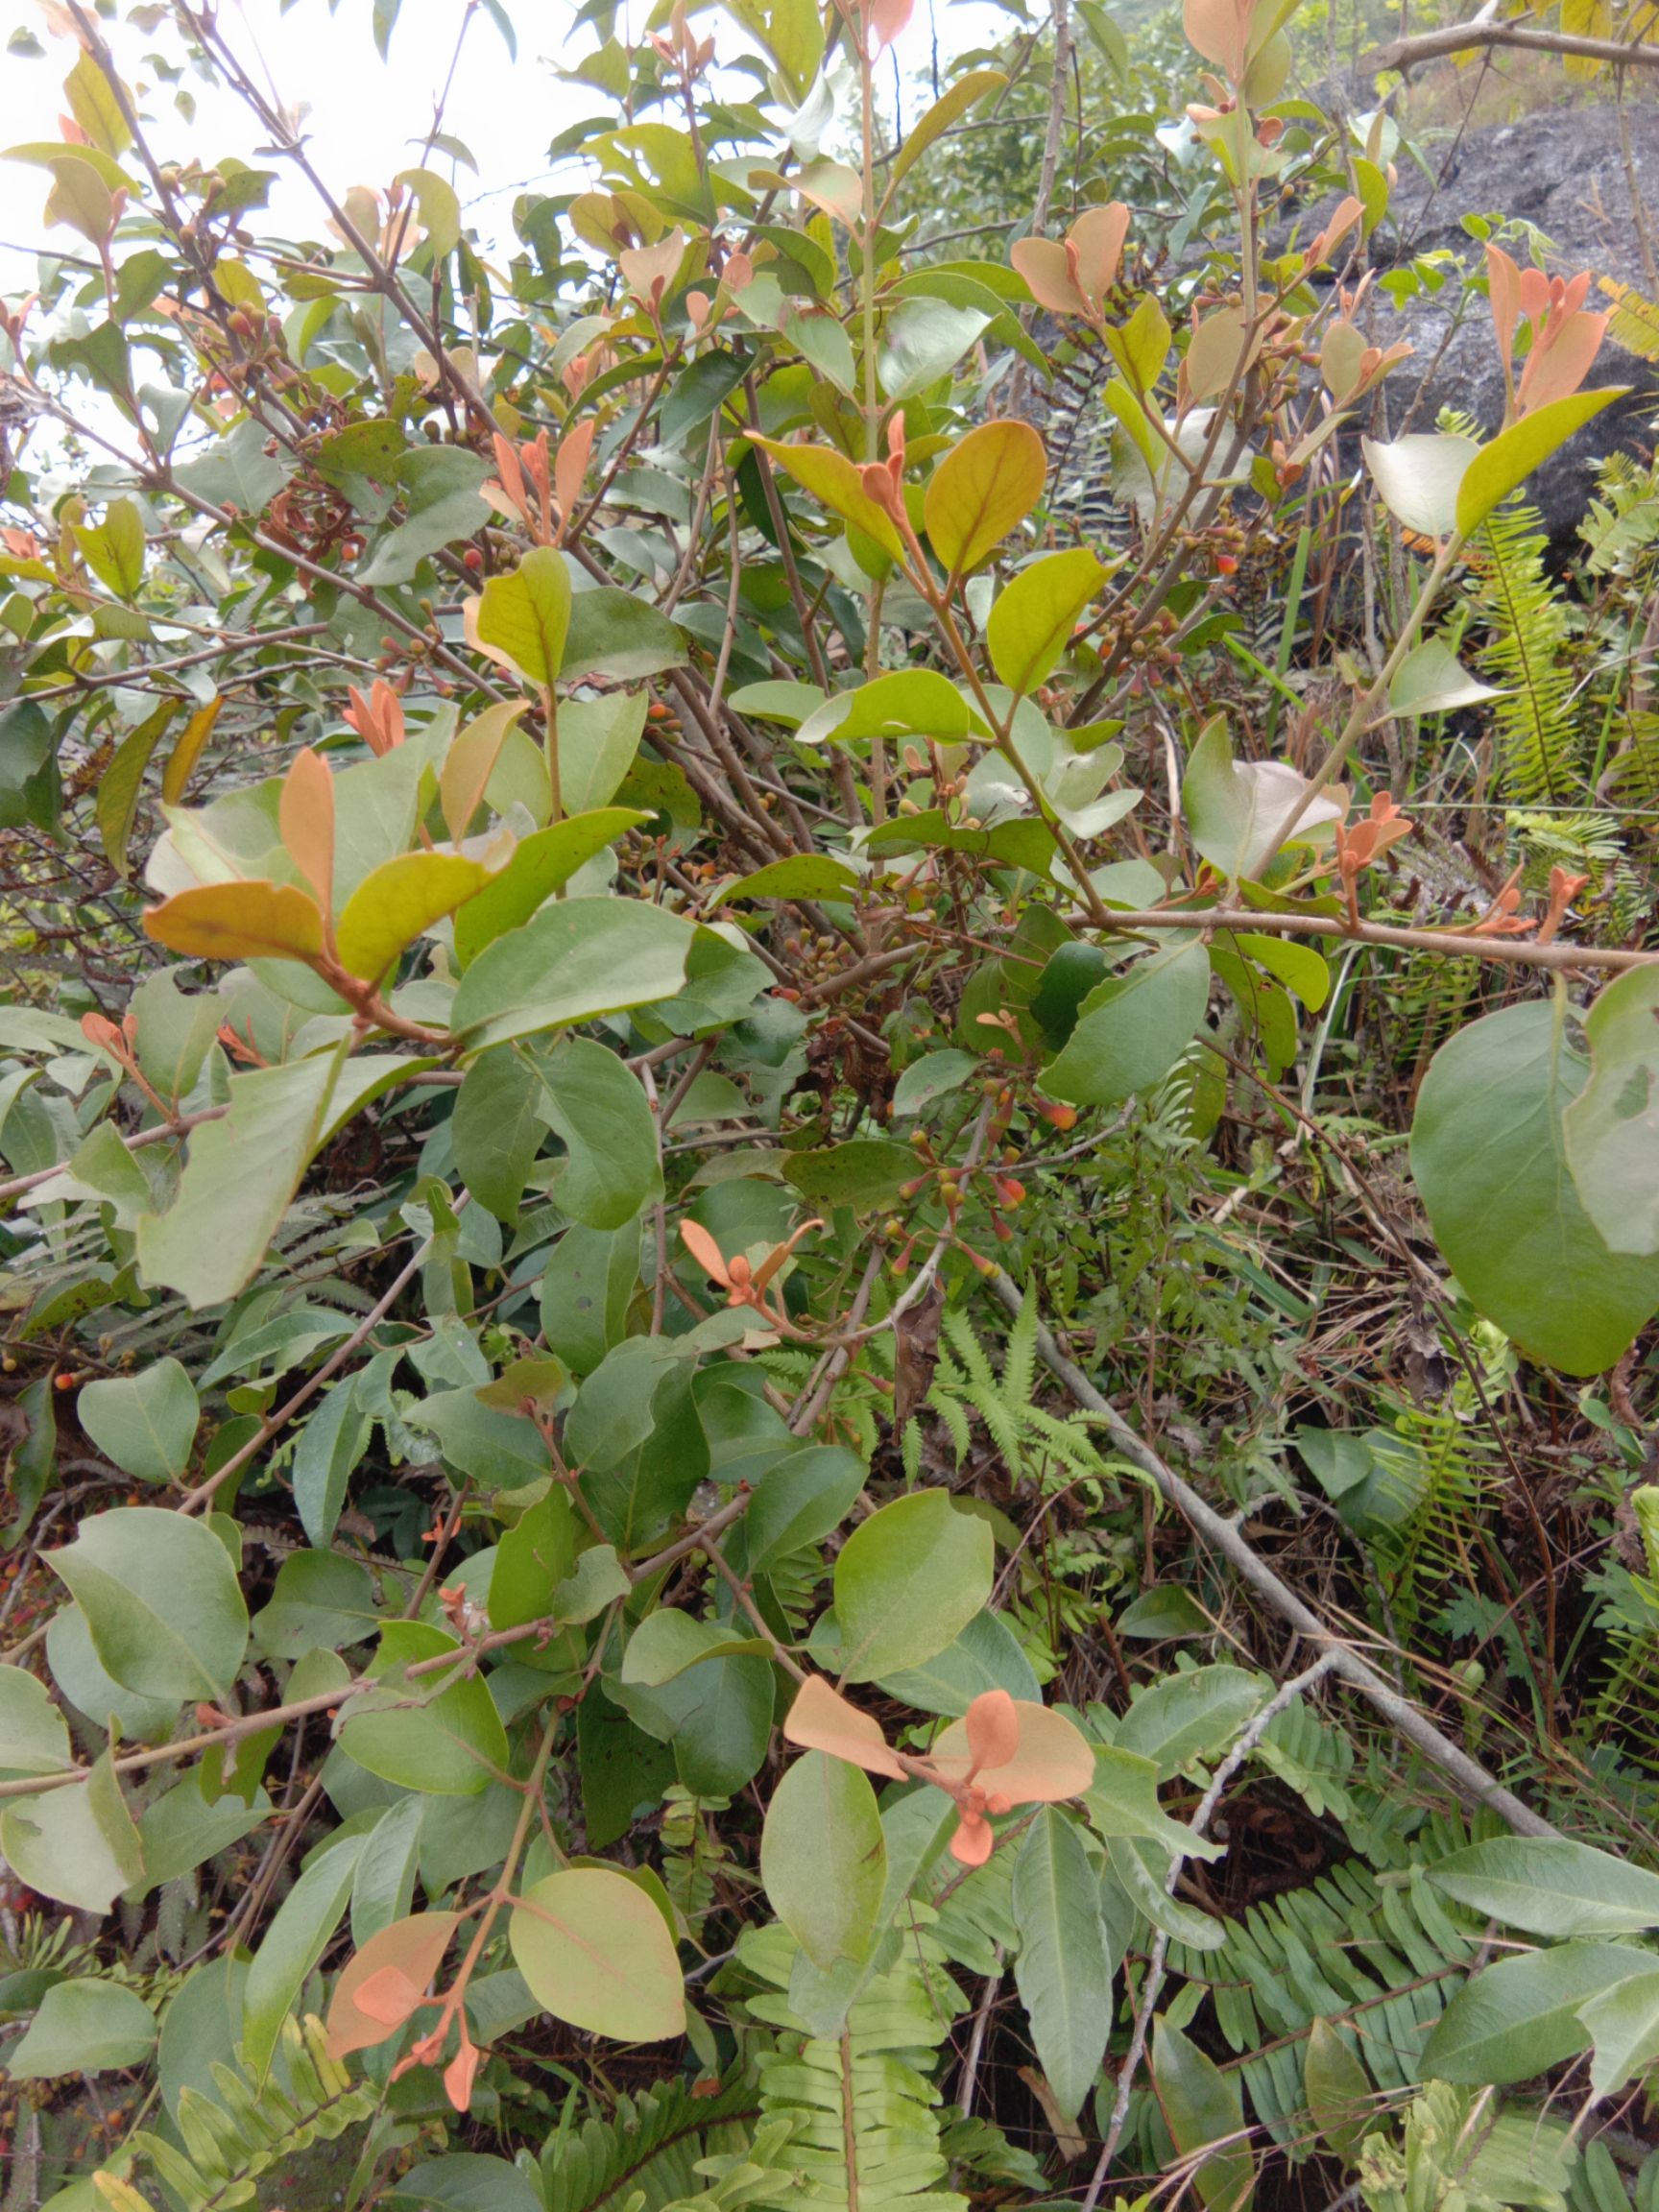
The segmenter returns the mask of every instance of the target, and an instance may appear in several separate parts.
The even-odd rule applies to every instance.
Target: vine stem
[[[1631,949],[1598,949],[1569,944],[1483,936],[1472,929],[1403,927],[1362,921],[1357,926],[1342,916],[1256,911],[1244,907],[1108,910],[1106,926],[1115,934],[1171,928],[1280,936],[1327,937],[1345,942],[1477,956],[1502,964],[1555,971],[1581,969],[1620,973],[1659,964],[1659,951]]]
[[[1134,2081],[1143,2058],[1156,2005],[1165,1982],[1169,1936],[1164,1930],[1157,1930],[1148,1957],[1146,1975],[1136,2009],[1129,2050],[1118,2075],[1108,2130],[1081,2206],[1081,2212],[1094,2212],[1126,2122]],[[1202,1839],[1228,1786],[1262,1739],[1274,1719],[1337,1666],[1338,1652],[1328,1651],[1307,1670],[1285,1684],[1246,1726],[1217,1768],[1190,1823],[1193,1836]],[[1184,1859],[1173,1855],[1164,1887],[1167,1896],[1174,1892]]]
[[[1051,1331],[1040,1320],[1035,1333],[1038,1353],[1078,1404],[1100,1416],[1118,1454],[1149,1477],[1167,1503],[1223,1556],[1246,1583],[1302,1636],[1332,1650],[1334,1673],[1367,1698],[1397,1732],[1440,1768],[1467,1799],[1488,1806],[1521,1835],[1554,1839],[1558,1832],[1434,1725],[1421,1710],[1394,1687],[1280,1578],[1239,1532],[1152,1450],[1061,1348]],[[1019,1315],[1023,1294],[999,1267],[984,1278],[1009,1314]]]

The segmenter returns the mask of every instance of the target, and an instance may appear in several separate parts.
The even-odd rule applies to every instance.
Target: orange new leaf
[[[332,2059],[384,2042],[408,2020],[436,1974],[459,1922],[458,1914],[433,1911],[396,1921],[370,1938],[343,1969],[326,2015],[327,2049]],[[406,1990],[416,1993],[407,2005],[402,2001]]]
[[[877,1774],[902,1780],[905,1770],[874,1718],[860,1711],[821,1677],[811,1676],[802,1685],[783,1725],[785,1739],[803,1748],[818,1750]]]
[[[227,961],[276,956],[310,962],[323,952],[323,915],[315,901],[298,888],[262,879],[197,886],[176,894],[143,915],[144,928],[153,939],[182,954]]]
[[[278,826],[282,841],[325,915],[331,910],[335,839],[335,814],[333,779],[322,757],[308,746],[298,752],[285,778],[279,800]]]

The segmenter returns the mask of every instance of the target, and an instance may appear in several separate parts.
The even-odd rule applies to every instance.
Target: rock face
[[[1465,211],[1533,224],[1550,243],[1542,261],[1551,275],[1569,276],[1587,268],[1652,298],[1620,140],[1618,110],[1611,102],[1536,114],[1521,123],[1470,132],[1443,154],[1431,156],[1434,183],[1403,156],[1389,219],[1373,237],[1375,258],[1405,263],[1422,252],[1444,247],[1476,263],[1481,251],[1460,226]],[[1503,413],[1503,386],[1489,317],[1478,301],[1452,336],[1456,289],[1450,282],[1442,293],[1394,311],[1383,294],[1373,325],[1380,344],[1406,337],[1416,349],[1386,384],[1389,434],[1432,429],[1438,409],[1449,405],[1475,417],[1483,433],[1497,429]],[[1659,435],[1659,364],[1643,360],[1608,340],[1588,383],[1632,388],[1531,478],[1528,493],[1554,539],[1569,538],[1586,509],[1598,459],[1616,447],[1649,455]],[[1629,91],[1627,113],[1633,161],[1652,249],[1659,255],[1659,86],[1645,83]],[[1594,288],[1588,304],[1613,304]]]

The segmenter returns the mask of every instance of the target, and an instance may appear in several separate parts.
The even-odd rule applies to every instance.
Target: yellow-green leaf
[[[193,714],[176,743],[162,773],[161,795],[165,805],[171,805],[179,803],[215,725],[223,705],[223,697],[216,695]]]
[[[83,51],[62,86],[72,116],[95,146],[108,156],[118,157],[132,142],[132,133],[112,85],[90,53]]]
[[[1091,551],[1077,548],[1046,555],[1015,576],[994,603],[987,625],[987,644],[997,675],[1012,690],[1024,694],[1043,682],[1066,651],[1080,613],[1096,592],[1108,572]]]
[[[891,517],[865,493],[859,470],[845,455],[829,446],[793,445],[756,436],[751,439],[807,492],[847,523],[861,531],[893,560],[903,560],[904,543]]]
[[[1484,522],[1500,503],[1570,438],[1628,388],[1614,387],[1568,395],[1519,420],[1475,454],[1461,479],[1456,497],[1456,528],[1466,538]]]
[[[973,430],[940,460],[927,486],[924,511],[926,527],[934,551],[951,573],[965,574],[978,567],[1026,517],[1042,495],[1046,470],[1046,453],[1040,436],[1028,423],[1013,419],[989,421]]]
[[[477,644],[493,658],[510,664],[536,685],[550,686],[560,673],[569,623],[572,592],[568,569],[563,555],[551,547],[539,546],[527,553],[511,575],[490,579],[469,614]]]
[[[675,1946],[657,1905],[619,1869],[567,1868],[548,1875],[526,1891],[513,1911],[508,1931],[514,1960],[536,2000],[555,2016],[589,2032],[630,2042],[650,2042],[683,2034],[685,2024],[683,1979]]]
[[[179,893],[144,914],[144,928],[154,940],[181,954],[226,961],[276,957],[311,961],[323,950],[323,919],[316,902],[296,887],[259,879],[196,886]]]
[[[340,960],[349,973],[370,981],[377,980],[399,952],[435,923],[455,910],[491,881],[499,869],[457,854],[421,852],[400,855],[373,870],[354,891],[340,918],[336,946]]]

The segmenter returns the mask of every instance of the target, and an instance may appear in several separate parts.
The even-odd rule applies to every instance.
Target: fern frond
[[[699,2161],[711,2153],[709,2138],[717,2131],[748,2127],[760,2117],[760,2101],[754,2080],[739,2076],[712,2098],[693,2098],[689,2085],[674,2080],[633,2097],[620,2096],[612,2114],[574,2122],[574,2105],[542,2149],[541,2163],[546,2212],[621,2212],[632,2204],[640,2212],[662,2212],[666,2206],[695,2194]]]
[[[926,1975],[911,1954],[871,1978],[850,2008],[843,2031],[836,2036],[812,2035],[791,2008],[787,1994],[800,1953],[795,1940],[780,1926],[746,1934],[739,1943],[739,1961],[763,1988],[746,2002],[749,2013],[780,2030],[778,2047],[758,2057],[762,2107],[768,2119],[789,2121],[793,2186],[760,2200],[790,2212],[967,2212],[967,2199],[938,2186],[948,2174],[937,2112],[941,2094],[931,2079],[939,2048],[962,2001],[940,1963]]]
[[[255,2089],[241,2065],[212,2064],[215,2097],[186,2085],[180,2094],[177,2117],[184,2151],[147,2130],[135,2131],[131,2143],[151,2164],[171,2199],[190,2212],[228,2212],[255,2199],[257,2176],[319,2139],[333,2141],[349,2128],[367,2121],[380,2101],[373,2083],[353,2084],[345,2067],[327,2056],[322,2022],[309,2015],[302,2026],[290,2019],[282,2029],[280,2053],[287,2087],[280,2086],[274,2074]],[[128,2200],[111,2176],[94,2176],[108,2203],[124,2207]]]
[[[1501,783],[1506,797],[1522,804],[1571,799],[1581,789],[1581,737],[1573,713],[1573,681],[1564,651],[1572,627],[1567,612],[1545,568],[1548,542],[1535,509],[1510,501],[1490,517],[1482,532],[1483,566],[1476,591],[1477,606],[1491,634],[1479,659],[1483,670],[1503,686],[1503,695],[1491,704],[1499,740]]]
[[[1242,2058],[1242,2077],[1258,2117],[1294,2159],[1307,2155],[1301,2042],[1316,2017],[1343,2024],[1378,2090],[1388,2092],[1415,2085],[1423,2041],[1464,1980],[1479,1945],[1478,1931],[1455,1924],[1424,1878],[1422,1854],[1407,1879],[1382,1878],[1348,1861],[1305,1887],[1251,1908],[1242,1921],[1228,1920],[1220,1948],[1201,1954],[1172,1943],[1169,1962],[1190,1982],[1208,1986],[1222,2036]]]

